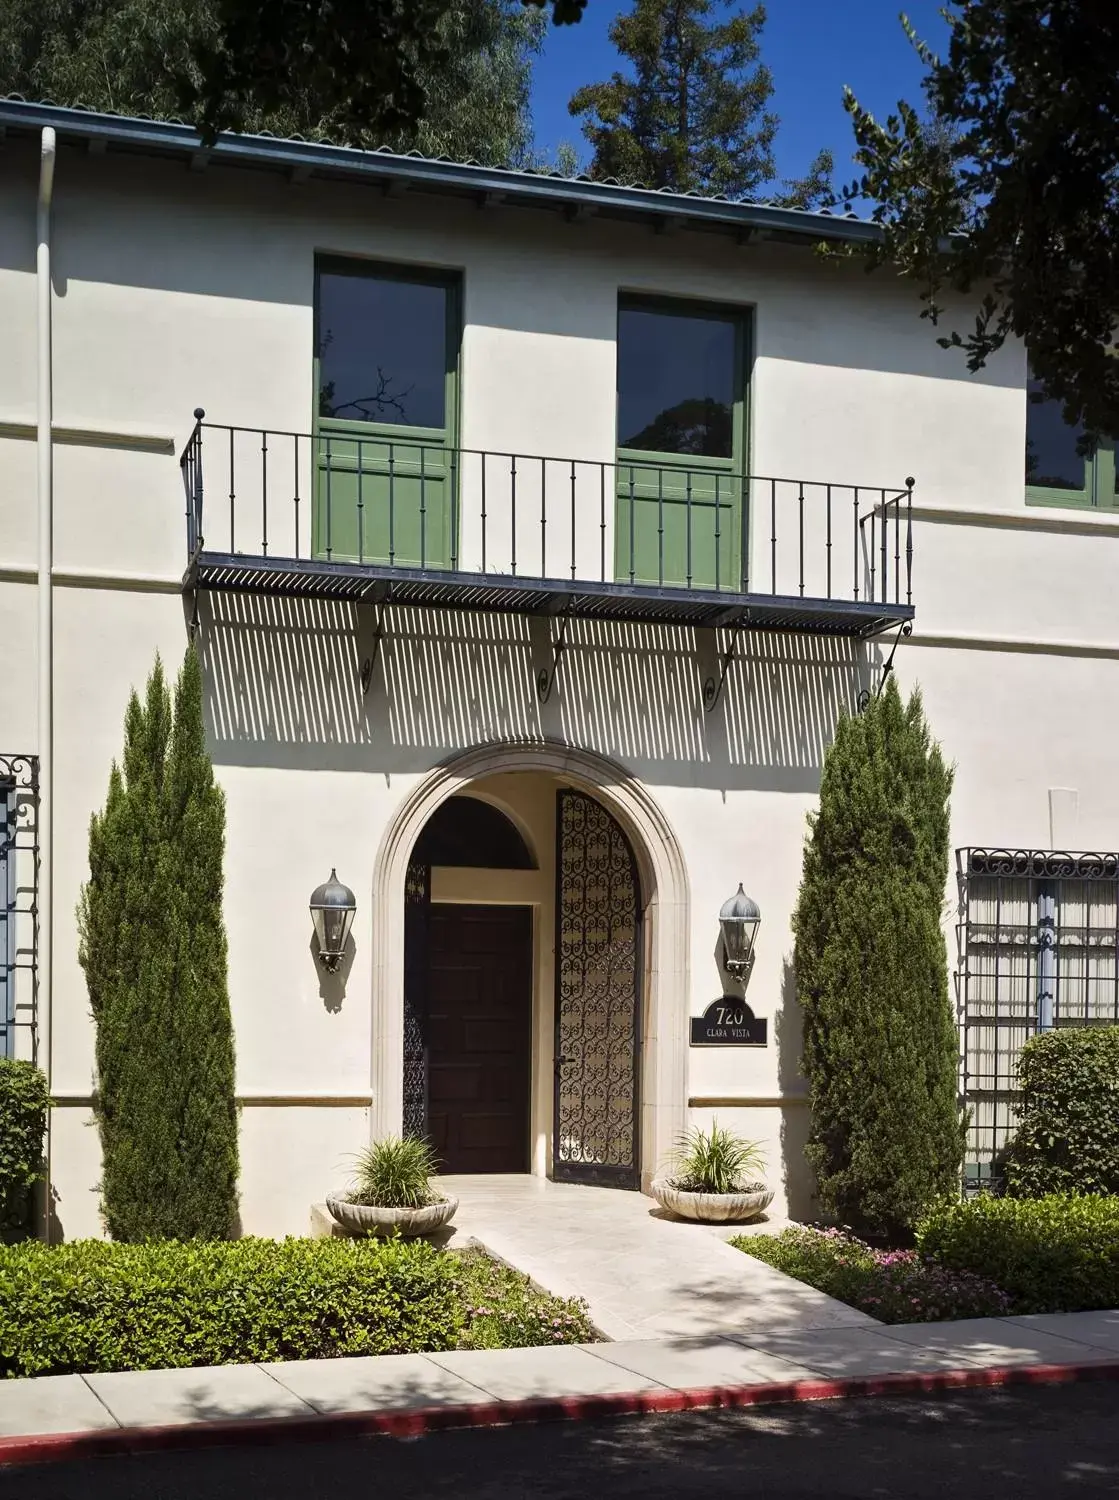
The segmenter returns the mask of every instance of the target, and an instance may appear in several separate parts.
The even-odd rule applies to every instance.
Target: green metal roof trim
[[[196,168],[212,163],[284,172],[299,181],[310,179],[365,181],[386,191],[407,190],[473,198],[475,202],[561,209],[573,217],[592,214],[613,218],[644,219],[665,228],[676,226],[760,234],[783,240],[868,243],[880,238],[879,226],[855,216],[797,210],[771,205],[562,177],[552,173],[493,168],[419,156],[262,135],[223,134],[207,148],[195,127],[179,123],[114,115],[11,98],[0,99],[0,131],[13,137],[28,136],[52,125],[61,142],[84,144],[93,151],[106,150],[189,160]]]

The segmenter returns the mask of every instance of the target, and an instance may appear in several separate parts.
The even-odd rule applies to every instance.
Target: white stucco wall
[[[55,423],[62,429],[103,430],[96,445],[71,433],[56,445],[55,852],[54,1088],[57,1215],[67,1236],[96,1232],[97,1137],[87,1118],[94,1049],[72,915],[86,867],[87,819],[102,800],[129,690],[142,686],[157,648],[173,667],[185,648],[183,500],[176,455],[201,404],[212,421],[306,432],[311,418],[313,258],[322,251],[459,269],[464,283],[461,440],[465,447],[601,461],[613,458],[616,308],[621,289],[733,303],[753,309],[750,448],[754,473],[890,487],[916,475],[915,636],[897,652],[898,679],[922,685],[931,722],[957,768],[953,842],[1048,845],[1048,788],[1078,789],[1082,847],[1119,848],[1119,791],[1113,771],[1119,648],[1111,583],[1119,530],[1108,516],[1025,508],[1022,483],[1025,412],[1022,352],[1011,349],[975,378],[936,344],[909,288],[790,249],[591,223],[336,187],[90,157],[64,146],[58,168],[55,219]],[[766,1050],[690,1050],[686,1090],[696,1118],[718,1117],[768,1141],[774,1179],[788,1169],[792,1210],[809,1211],[798,1148],[806,1127],[787,965],[804,827],[836,716],[873,677],[885,647],[761,635],[750,639],[714,714],[703,713],[702,680],[715,667],[715,643],[705,632],[573,623],[557,692],[540,706],[533,677],[550,659],[544,622],[396,610],[367,696],[358,683],[360,622],[350,606],[224,597],[201,601],[212,754],[228,800],[227,916],[243,1127],[242,1222],[253,1232],[304,1232],[309,1203],[341,1180],[373,1117],[373,871],[379,845],[398,806],[432,768],[461,749],[502,739],[563,741],[610,757],[648,789],[674,833],[687,866],[690,972],[676,999],[681,1029],[721,990],[715,955],[718,906],[742,879],[765,913],[748,1000],[772,1027]],[[11,425],[34,422],[34,154],[13,145],[0,167],[0,633],[9,646],[0,680],[0,750],[35,750],[34,446]],[[359,896],[352,961],[340,981],[325,977],[313,958],[306,898],[333,864]]]

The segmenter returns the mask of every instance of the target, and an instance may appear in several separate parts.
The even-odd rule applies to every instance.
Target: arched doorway
[[[556,792],[583,793],[609,816],[627,850],[633,905],[631,983],[638,1000],[633,1022],[633,1044],[638,1058],[629,1110],[634,1121],[632,1162],[574,1161],[575,1152],[558,1153],[575,1171],[609,1165],[623,1170],[594,1180],[633,1181],[639,1164],[641,1186],[646,1186],[686,1121],[687,1091],[688,894],[684,861],[674,833],[648,791],[619,765],[597,754],[547,742],[493,744],[468,750],[427,774],[408,794],[386,828],[375,864],[373,888],[372,1135],[400,1133],[405,1119],[405,894],[412,854],[428,819],[446,800],[466,793],[486,800],[497,783],[526,782],[546,790],[537,827],[547,824],[554,840],[558,832]],[[539,986],[534,1014],[532,1171],[542,1176],[555,1174],[558,1143],[554,1123],[556,1058],[566,1055],[555,1047],[555,969],[561,950],[554,866],[515,876],[516,894],[536,883],[534,939]],[[592,1054],[588,1080],[593,1095],[610,1097],[610,1074]],[[463,869],[456,899],[471,900],[475,872]],[[616,924],[613,952],[624,952],[623,924]],[[602,968],[592,963],[587,969],[592,978]]]

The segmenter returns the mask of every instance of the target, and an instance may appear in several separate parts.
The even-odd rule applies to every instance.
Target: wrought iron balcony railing
[[[738,473],[714,459],[620,455],[608,462],[450,448],[425,436],[325,431],[312,435],[206,423],[200,410],[181,459],[186,501],[187,588],[355,599],[535,614],[767,628],[866,637],[912,619],[912,479],[897,488],[766,478]]]

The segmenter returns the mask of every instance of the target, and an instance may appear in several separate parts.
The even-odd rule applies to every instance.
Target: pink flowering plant
[[[923,1258],[914,1250],[877,1250],[843,1229],[791,1226],[776,1236],[757,1234],[737,1237],[732,1243],[745,1252],[886,1323],[908,1323],[1006,1315],[1012,1311],[1011,1300],[996,1284],[970,1272],[952,1269]]]
[[[528,1277],[478,1251],[464,1251],[459,1257],[458,1277],[464,1320],[457,1347],[471,1349],[507,1348],[594,1342],[600,1337],[590,1321],[586,1304],[580,1299],[564,1299],[539,1290]]]

